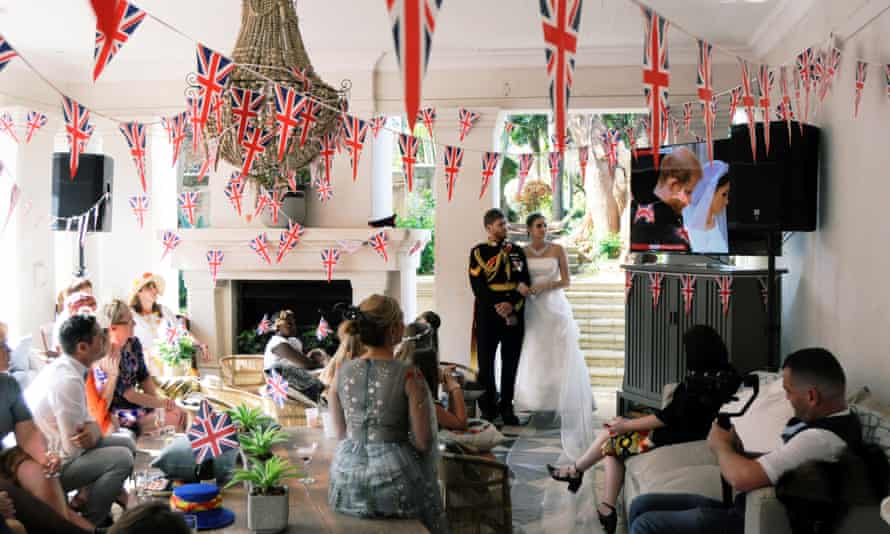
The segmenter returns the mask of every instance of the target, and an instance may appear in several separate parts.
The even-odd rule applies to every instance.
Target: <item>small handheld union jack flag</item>
[[[855,77],[855,86],[854,109],[853,117],[857,119],[858,115],[859,107],[863,90],[866,82],[868,69],[868,63],[860,60],[861,61],[857,61]]]
[[[463,149],[458,147],[450,146],[446,146],[444,152],[444,173],[445,173],[448,202],[452,201],[455,184],[462,164],[463,154]]]
[[[199,410],[187,434],[197,464],[202,463],[208,457],[215,458],[230,450],[238,449],[237,432],[236,428],[228,414],[214,411],[207,400],[202,400]]]
[[[419,141],[416,137],[406,134],[399,134],[399,145],[403,170],[407,186],[409,192],[413,192],[414,164],[415,166],[418,151]]]
[[[179,205],[182,210],[186,213],[187,219],[191,227],[195,227],[195,212],[198,206],[199,191],[186,191],[188,192],[183,192],[178,195]]]
[[[757,152],[756,127],[754,110],[755,102],[752,91],[750,78],[749,65],[746,60],[739,58],[740,68],[741,68],[742,94],[741,103],[745,108],[748,120],[749,133],[752,152],[753,161],[757,161]]]
[[[460,128],[459,139],[462,143],[465,138],[475,123],[480,117],[479,113],[463,108],[459,109],[459,120]]]
[[[429,107],[427,108],[423,108],[418,111],[417,119],[423,122],[429,134],[430,139],[433,139],[433,128],[436,118],[436,109]]]
[[[539,4],[543,21],[542,23],[545,46],[550,99],[555,119],[556,135],[556,150],[562,153],[565,149],[566,115],[572,86],[576,52],[579,38],[582,0],[541,0]]]
[[[279,247],[276,262],[280,264],[285,255],[292,250],[298,245],[304,231],[304,228],[298,223],[291,221],[289,221],[288,231],[280,233]]]
[[[299,121],[298,115],[308,101],[305,96],[293,89],[278,84],[274,84],[275,117],[277,125],[277,133],[279,141],[278,148],[278,162],[282,161],[287,150],[288,142],[296,127]]]
[[[562,160],[561,153],[557,151],[553,151],[548,154],[548,160],[549,170],[551,177],[551,187],[553,192],[555,192],[557,188],[557,184],[561,168]]]
[[[332,281],[334,268],[340,260],[340,253],[339,249],[333,248],[322,250],[321,257],[328,283]]]
[[[93,127],[89,122],[89,116],[90,112],[86,108],[67,96],[63,96],[63,113],[65,121],[66,136],[69,144],[70,156],[69,166],[70,178],[73,182],[77,173],[80,155],[86,148],[88,142],[93,132]]]
[[[263,335],[273,330],[273,324],[268,317],[268,314],[264,314],[262,318],[258,324],[256,331],[258,335]]]
[[[634,224],[642,222],[644,223],[655,224],[654,204],[639,204],[635,213],[634,220]]]
[[[484,152],[482,158],[482,181],[479,199],[482,199],[487,191],[491,180],[497,168],[500,157],[500,153],[496,152]]]
[[[649,276],[650,282],[650,286],[652,297],[653,305],[653,309],[657,308],[660,297],[662,290],[662,283],[664,275],[663,273],[651,273],[647,276]]]
[[[198,42],[196,53],[198,75],[197,79],[201,104],[197,116],[197,123],[202,130],[206,125],[214,99],[221,97],[225,86],[235,66],[231,60]]]
[[[376,139],[379,133],[383,128],[386,122],[386,117],[383,115],[377,115],[369,120],[369,126],[372,132],[375,139]]]
[[[245,139],[242,140],[243,164],[241,171],[241,176],[247,176],[251,171],[258,157],[266,151],[273,138],[272,134],[257,126],[248,129]]]
[[[218,271],[222,264],[224,259],[224,253],[220,250],[209,250],[206,255],[207,260],[213,283],[215,283],[218,275]]]
[[[284,407],[287,401],[288,395],[287,396],[288,383],[281,375],[274,371],[266,377],[266,392],[280,408]]]
[[[319,155],[321,159],[322,167],[324,172],[322,181],[331,184],[331,172],[334,158],[337,148],[338,139],[337,138],[337,133],[332,131],[325,134],[319,140],[320,148]]]
[[[0,129],[4,130],[18,145],[19,141],[15,131],[15,127],[14,120],[10,113],[6,112],[0,114]]]
[[[670,78],[670,67],[667,40],[667,34],[669,22],[651,8],[641,7],[645,25],[644,53],[643,58],[643,76],[644,92],[649,110],[649,140],[652,147],[654,165],[657,170],[659,163],[659,153],[658,146],[664,135],[663,126],[663,115],[668,97],[668,90]]]
[[[342,120],[341,139],[350,158],[353,181],[356,182],[359,160],[368,128],[367,122],[349,114],[342,114]]]
[[[144,216],[149,207],[149,196],[142,194],[129,197],[129,204],[133,212],[136,217],[139,229],[142,229],[144,225]]]
[[[267,237],[265,231],[249,241],[249,246],[267,265],[272,263],[269,251]]]
[[[231,87],[229,94],[231,101],[231,110],[232,116],[236,119],[238,124],[237,139],[239,143],[244,139],[247,129],[249,125],[255,125],[264,102],[265,97],[263,93],[235,87]]]
[[[47,121],[47,117],[45,114],[35,111],[30,111],[27,115],[26,122],[27,120],[26,144],[30,142],[35,132],[46,125]]]
[[[534,161],[534,154],[531,153],[519,154],[519,182],[517,191],[517,195],[521,195],[524,189],[525,183]]]
[[[173,321],[167,320],[165,328],[165,340],[168,345],[172,345],[175,344],[181,335],[181,330],[177,324]]]
[[[0,34],[0,72],[4,69],[12,59],[18,55],[16,51],[12,48],[8,41]]]
[[[318,199],[323,203],[325,203],[333,198],[333,187],[328,181],[321,180],[316,186],[316,191]]]
[[[712,44],[703,40],[698,40],[698,53],[697,84],[697,92],[703,112],[703,119],[705,126],[706,139],[708,146],[708,159],[713,162],[713,129],[714,119],[711,104],[714,97],[712,82]]]
[[[765,153],[769,155],[770,139],[770,127],[769,129],[771,102],[770,95],[774,82],[774,72],[770,69],[768,65],[760,65],[758,70],[759,102],[764,118],[764,123],[763,133],[765,148]]]
[[[161,258],[161,262],[165,258],[167,254],[173,251],[181,243],[181,239],[175,232],[167,230],[163,233],[162,238],[162,244],[164,249]]]
[[[321,317],[318,326],[316,330],[316,336],[317,340],[321,341],[325,339],[333,333],[332,329],[324,317]]]
[[[687,316],[691,311],[694,297],[696,277],[695,275],[681,275],[681,291],[684,303],[684,309]]]
[[[126,1],[119,1],[114,8],[113,16],[115,31],[113,35],[107,36],[98,23],[96,29],[94,59],[93,80],[96,81],[102,72],[132,35],[147,15],[143,10]]]
[[[728,314],[732,291],[731,287],[732,287],[733,278],[730,276],[718,276],[716,279],[718,293],[722,306],[724,316]]]
[[[146,144],[145,125],[135,122],[123,123],[119,125],[119,129],[124,136],[127,142],[140,179],[140,183],[143,192],[147,192],[147,187],[145,177],[145,166]]]
[[[607,158],[607,162],[610,176],[614,177],[614,173],[618,162],[618,147],[620,140],[620,132],[616,129],[608,129],[602,133],[603,146],[605,150]]]
[[[371,235],[368,241],[369,244],[378,255],[386,262],[388,262],[388,255],[387,250],[388,238],[385,230],[380,230]]]

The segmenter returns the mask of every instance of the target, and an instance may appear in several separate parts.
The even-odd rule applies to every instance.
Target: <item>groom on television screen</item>
[[[484,216],[484,223],[488,236],[488,240],[475,246],[470,253],[469,264],[469,276],[472,289],[475,296],[474,315],[475,347],[478,359],[479,371],[478,379],[485,392],[479,401],[483,419],[493,422],[499,413],[505,425],[518,425],[519,421],[513,410],[514,387],[524,333],[524,297],[531,283],[526,257],[521,247],[506,240],[507,234],[506,217],[501,210],[494,208],[487,211]],[[498,345],[500,345],[501,363],[501,377],[500,400],[495,386],[494,363]]]

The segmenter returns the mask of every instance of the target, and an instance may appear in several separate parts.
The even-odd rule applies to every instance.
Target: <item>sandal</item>
[[[573,493],[576,493],[582,484],[584,472],[577,469],[575,464],[571,465],[572,469],[575,473],[574,475],[560,475],[560,469],[550,464],[547,464],[547,468],[552,478],[557,481],[564,482],[568,482],[568,490]]]
[[[609,534],[615,534],[617,527],[617,513],[616,509],[613,505],[603,502],[599,503],[610,509],[611,513],[604,515],[597,509],[598,518],[606,533]]]

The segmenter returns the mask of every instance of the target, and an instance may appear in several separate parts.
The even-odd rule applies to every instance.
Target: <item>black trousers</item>
[[[476,315],[476,346],[479,369],[478,381],[485,389],[485,394],[478,400],[483,416],[492,416],[499,412],[503,414],[513,414],[513,401],[516,377],[524,334],[524,315],[521,310],[517,313],[518,323],[513,326],[507,326],[506,320],[493,310],[484,310],[477,302]],[[495,383],[494,365],[498,346],[500,344],[501,366],[500,395],[499,401]]]

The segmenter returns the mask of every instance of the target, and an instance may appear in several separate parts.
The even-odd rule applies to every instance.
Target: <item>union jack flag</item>
[[[551,177],[551,187],[554,195],[557,188],[557,184],[561,168],[562,160],[561,153],[557,151],[553,151],[548,154],[548,160],[549,170]]]
[[[632,290],[634,281],[634,274],[629,270],[625,272],[625,301],[627,301]]]
[[[269,195],[267,193],[266,189],[260,184],[258,193],[256,196],[256,205],[255,210],[252,216],[254,219],[263,212],[268,206]],[[243,181],[243,176],[239,174],[238,179]]]
[[[200,121],[200,110],[203,105],[203,97],[199,96],[197,97],[187,97],[188,122],[191,126],[192,134],[192,149],[196,154],[203,139],[203,125]]]
[[[186,191],[188,192],[183,192],[178,195],[179,205],[181,209],[185,212],[190,226],[194,227],[195,223],[195,212],[198,206],[199,191]]]
[[[668,117],[673,134],[673,139],[676,144],[679,140],[680,132],[680,123],[669,111],[667,117]]]
[[[259,234],[256,238],[249,240],[249,246],[265,263],[270,264],[272,263],[271,257],[269,251],[267,237],[265,232]]]
[[[732,289],[731,290],[733,279],[731,276],[718,276],[716,279],[718,293],[722,306],[724,316],[728,314]]]
[[[633,124],[625,128],[625,135],[627,144],[629,149],[631,150],[635,160],[637,159],[637,155],[636,138]]]
[[[216,135],[219,136],[222,131],[222,116],[223,98],[224,92],[223,94],[214,96],[211,106],[211,110],[215,116]]]
[[[10,113],[6,112],[0,114],[0,129],[4,130],[18,145],[19,141],[15,131],[15,127],[14,120]]]
[[[93,132],[93,127],[89,122],[89,116],[90,112],[86,108],[67,96],[63,96],[63,113],[65,121],[66,136],[68,140],[70,152],[70,158],[69,162],[70,172],[70,179],[73,181],[77,173],[80,154],[84,151]]]
[[[297,190],[297,185],[296,178],[297,170],[291,169],[286,172],[286,179],[288,183],[289,189],[294,192],[298,191]]]
[[[146,144],[145,125],[135,122],[125,123],[119,125],[119,129],[124,136],[130,149],[131,158],[132,157],[139,175],[141,187],[143,192],[147,192],[147,187],[145,177],[145,166]]]
[[[173,153],[172,167],[175,167],[180,153],[182,144],[186,137],[185,129],[188,119],[188,112],[183,112],[179,114],[168,118],[162,118],[162,123],[168,134],[168,139],[172,145]]]
[[[770,95],[774,82],[774,72],[770,69],[768,65],[760,65],[758,71],[758,77],[759,93],[760,97],[759,102],[764,118],[764,125],[763,132],[765,148],[765,154],[768,156],[770,144]]]
[[[421,100],[422,85],[429,59],[436,19],[443,0],[386,0],[386,5],[390,18],[395,49],[404,87],[403,87],[409,131],[413,132]]]
[[[422,240],[417,240],[414,244],[409,251],[409,256],[412,256],[423,248],[424,248],[425,244]]]
[[[483,198],[488,188],[490,181],[496,170],[499,161],[500,155],[498,152],[484,152],[482,159],[482,184],[479,199]]]
[[[238,123],[237,139],[240,144],[245,137],[248,125],[253,124],[257,120],[265,98],[264,93],[233,87],[229,91],[231,102],[231,113]]]
[[[237,179],[230,179],[224,190],[225,195],[240,218],[242,215],[242,202],[245,185],[243,180]]]
[[[139,228],[142,229],[144,225],[144,216],[149,208],[149,197],[143,194],[129,197],[129,204],[135,216],[136,216]]]
[[[279,247],[276,262],[280,264],[285,255],[292,250],[298,245],[304,231],[303,226],[289,219],[288,224],[288,230],[280,233]]]
[[[321,157],[324,171],[323,182],[329,184],[331,183],[331,171],[334,157],[336,152],[337,140],[337,134],[334,132],[328,132],[319,139],[320,148],[319,155]]]
[[[0,34],[0,72],[4,69],[12,59],[18,55],[16,51],[12,48],[8,41]]]
[[[795,101],[795,109],[797,110],[798,122],[801,134],[803,136],[803,123],[800,119],[801,115],[801,108],[802,110],[800,95],[801,97],[801,85],[800,72],[796,69],[792,70],[793,76],[794,93]]]
[[[731,124],[736,112],[741,99],[742,86],[736,86],[730,90],[729,120]]]
[[[586,174],[587,166],[589,158],[589,147],[586,145],[578,147],[578,157],[582,184],[586,182]]]
[[[480,118],[480,114],[465,108],[461,108],[458,110],[459,116],[459,120],[460,128],[459,139],[462,143],[472,127],[474,123]]]
[[[402,166],[406,181],[407,187],[409,192],[413,192],[414,166],[416,162],[419,140],[414,136],[406,134],[399,134],[399,146],[401,154]]]
[[[653,10],[645,7],[641,7],[645,25],[645,33],[643,63],[643,76],[644,92],[649,110],[649,137],[652,148],[654,166],[657,170],[659,163],[659,144],[664,135],[663,128],[663,117],[668,97],[668,89],[670,78],[670,66],[667,42],[667,31],[670,23]]]
[[[305,68],[300,68],[292,67],[291,72],[294,76],[301,84],[301,88],[304,93],[310,93],[312,88],[312,83],[311,76],[313,72],[311,67]]]
[[[824,62],[822,82],[819,88],[819,97],[821,103],[832,87],[833,80],[838,71],[841,58],[841,51],[836,47],[832,47],[830,51],[824,52]]]
[[[328,282],[332,281],[334,268],[339,261],[340,257],[340,251],[335,248],[330,248],[322,251],[321,254],[322,263],[325,270]]]
[[[288,395],[287,396],[288,383],[281,375],[273,371],[266,378],[266,392],[280,408],[284,407],[287,401]]]
[[[279,214],[282,207],[281,191],[276,189],[267,193],[268,197],[267,206],[270,211],[271,211],[273,224],[278,224]]]
[[[96,81],[101,73],[132,35],[147,15],[143,10],[123,0],[117,2],[112,15],[115,32],[109,39],[97,23],[96,29],[94,59],[93,80]]]
[[[300,148],[304,147],[311,129],[318,120],[320,113],[322,109],[319,103],[312,99],[306,98],[303,105],[297,110],[297,128],[300,132],[299,143]]]
[[[618,162],[618,147],[620,140],[620,132],[616,129],[608,129],[602,133],[603,148],[604,147],[606,153],[609,172],[611,177],[614,177],[614,173]]]
[[[573,81],[573,77],[580,27],[582,0],[541,0],[539,4],[541,10],[550,98],[556,124],[556,150],[562,153],[565,149],[566,113]]]
[[[318,326],[316,330],[316,338],[320,341],[326,338],[331,335],[333,331],[326,320],[321,316]]]
[[[650,287],[652,295],[653,309],[657,308],[660,297],[662,290],[662,283],[664,275],[663,273],[649,273]]]
[[[165,334],[165,340],[168,345],[174,345],[179,338],[181,333],[179,327],[175,322],[169,320],[166,321]]]
[[[519,184],[517,190],[517,196],[522,195],[527,178],[534,161],[535,154],[529,153],[519,155]],[[583,163],[582,168],[583,170]]]
[[[215,170],[218,165],[219,149],[219,137],[208,139],[205,144],[204,153],[204,158],[202,164],[197,173],[196,180],[198,182],[203,182],[212,164]]]
[[[39,129],[45,126],[48,120],[45,114],[34,111],[29,111],[26,118],[27,123],[26,144],[30,142],[34,133]]]
[[[206,255],[207,260],[209,269],[211,274],[213,283],[215,284],[219,268],[221,266],[224,259],[224,253],[220,250],[209,250]]]
[[[694,297],[696,277],[695,275],[681,275],[681,291],[684,302],[684,310],[687,315],[690,313]]]
[[[372,132],[375,139],[376,139],[380,131],[382,130],[386,123],[386,117],[383,115],[379,115],[374,117],[369,120],[369,126]]]
[[[162,245],[164,249],[161,258],[161,262],[165,258],[167,254],[173,251],[181,243],[181,239],[175,232],[167,230],[163,232],[162,239]]]
[[[453,146],[446,146],[444,152],[444,168],[448,198],[449,203],[453,197],[453,193],[458,174],[462,165],[464,150],[461,148]]]
[[[350,158],[350,162],[352,170],[353,181],[356,182],[359,160],[360,156],[368,129],[368,123],[352,115],[342,114],[343,119],[341,133],[341,138],[346,151]]]
[[[242,140],[243,158],[243,165],[241,171],[241,176],[246,177],[251,171],[258,157],[265,153],[274,136],[270,133],[258,126],[247,129],[246,139]]]
[[[334,193],[333,186],[327,181],[323,180],[319,180],[316,186],[316,193],[319,200],[324,203],[332,199]]]
[[[711,104],[714,97],[712,82],[712,44],[703,40],[697,40],[698,48],[697,91],[703,112],[703,118],[705,126],[709,160],[713,162],[713,126],[715,119]]]
[[[802,117],[804,122],[808,122],[809,102],[809,97],[811,86],[811,76],[814,60],[814,53],[812,47],[806,47],[796,58],[796,64],[798,75],[804,91],[804,101]],[[798,115],[800,116],[801,107],[798,104]]]
[[[745,108],[747,113],[753,162],[757,157],[756,146],[756,130],[754,110],[755,102],[751,88],[749,69],[749,65],[746,60],[739,58],[742,80],[742,97],[741,102]]]
[[[859,60],[861,61],[857,61],[855,77],[855,87],[854,110],[853,118],[857,118],[862,94],[867,78],[868,66],[867,62]]]
[[[292,89],[276,83],[274,87],[275,105],[275,119],[277,122],[277,135],[279,140],[278,147],[278,162],[282,161],[287,150],[288,141],[299,121],[298,115],[308,101],[305,96]],[[239,140],[244,138],[239,136]]]
[[[788,67],[783,65],[780,69],[780,86],[782,97],[779,106],[779,118],[785,121],[787,127],[789,146],[791,143],[792,138],[791,133],[791,123],[793,115],[791,105],[791,100],[788,89]]]
[[[642,222],[644,223],[655,224],[655,219],[654,204],[638,204],[635,214],[633,223],[635,224]]]
[[[812,62],[810,64],[810,79],[812,90],[818,94],[819,89],[825,73],[826,65],[826,54],[824,50],[815,50],[814,53]]]
[[[386,262],[388,262],[388,255],[387,250],[388,238],[384,230],[380,230],[371,235],[368,241],[369,244],[378,255]]]
[[[198,114],[197,123],[201,129],[206,125],[214,99],[221,97],[229,78],[235,67],[233,61],[198,42],[196,53],[198,74],[197,81],[199,86],[200,104],[200,110]]]
[[[268,314],[264,314],[262,318],[258,324],[256,331],[258,335],[263,335],[273,330],[273,324],[268,317]],[[260,234],[264,236],[265,238],[265,234]]]
[[[514,127],[514,123],[508,121],[508,122],[505,123],[504,128],[505,133],[508,137],[510,135]]]
[[[216,458],[229,450],[238,449],[237,432],[236,428],[228,414],[215,412],[207,400],[202,400],[199,410],[187,434],[197,464],[202,463],[207,457]]]
[[[418,111],[417,119],[422,121],[426,127],[428,131],[430,139],[433,139],[433,128],[436,118],[436,109],[429,107],[428,108],[424,108]]]

